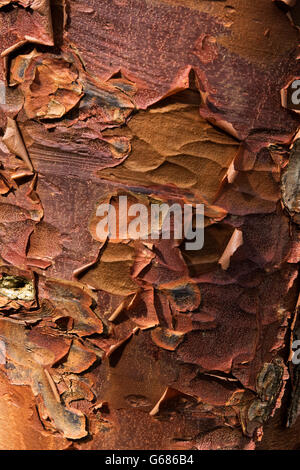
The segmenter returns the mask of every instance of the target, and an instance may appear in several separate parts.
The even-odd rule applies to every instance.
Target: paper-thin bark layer
[[[297,3],[262,0],[224,2],[187,0],[0,1],[0,159],[0,339],[5,348],[0,367],[0,449],[239,449],[299,447],[299,370],[291,364],[291,341],[298,338],[299,186],[299,116],[281,102],[292,79],[299,77]],[[97,232],[99,203],[111,203],[117,209],[118,196],[127,195],[129,204],[205,204],[205,240],[203,250],[187,250],[183,239],[146,239],[102,238]]]

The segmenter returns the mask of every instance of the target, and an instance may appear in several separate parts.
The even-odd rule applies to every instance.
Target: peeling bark
[[[239,0],[228,2],[201,2],[194,0],[11,0],[0,2],[0,345],[0,449],[150,449],[189,450],[299,448],[299,366],[293,363],[293,343],[299,336],[299,133],[299,109],[291,104],[291,85],[299,76],[299,1]],[[141,203],[149,211],[152,204],[204,205],[204,248],[189,250],[171,222],[171,239],[162,238],[165,216],[158,220],[158,238],[147,229],[140,238],[133,238],[124,226],[125,215],[118,205],[119,196],[127,196],[128,210]],[[115,236],[102,236],[97,228],[103,217],[98,211],[99,204],[110,204],[119,219]]]

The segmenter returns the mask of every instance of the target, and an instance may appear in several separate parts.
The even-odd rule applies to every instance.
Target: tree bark
[[[221,1],[191,0],[0,0],[0,337],[0,449],[279,449],[299,449],[299,367],[293,360],[294,341],[298,339],[299,193],[299,110],[291,104],[292,84],[300,75],[298,55],[300,1],[242,0]],[[141,204],[150,213],[153,204],[204,205],[204,247],[190,250],[173,221],[169,239],[162,237],[162,220],[158,239],[147,231],[141,239],[122,233],[126,213],[120,206],[120,196],[126,196],[129,211]],[[99,235],[99,205],[109,203],[118,217],[117,234]]]

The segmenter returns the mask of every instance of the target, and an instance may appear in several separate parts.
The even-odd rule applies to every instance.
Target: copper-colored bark
[[[289,106],[290,83],[299,77],[299,1],[235,0],[221,2],[190,0],[0,0],[0,315],[0,340],[5,346],[5,359],[0,367],[0,449],[214,449],[299,448],[299,366],[292,365],[292,341],[298,338],[299,186],[299,115]],[[100,202],[115,204],[119,195],[127,195],[129,204],[174,203],[205,204],[205,240],[203,250],[188,251],[180,239],[125,239],[120,232],[115,239],[99,237],[97,208]]]

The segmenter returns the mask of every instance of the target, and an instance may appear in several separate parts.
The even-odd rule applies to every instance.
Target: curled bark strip
[[[299,1],[241,0],[201,2],[194,0],[66,0],[0,0],[0,264],[0,448],[89,449],[247,449],[276,447],[299,447],[299,373],[292,354],[298,339],[299,211],[299,177],[298,62],[299,32],[297,28]],[[197,234],[200,203],[203,247],[192,245],[191,232]],[[285,413],[295,432],[276,427],[277,413]],[[115,215],[114,224],[105,231],[108,213]],[[152,228],[151,213],[159,213]]]

